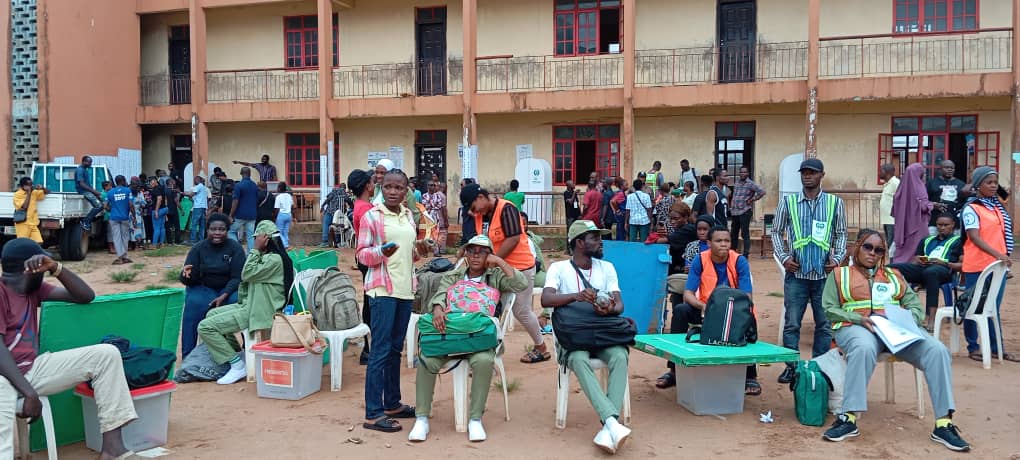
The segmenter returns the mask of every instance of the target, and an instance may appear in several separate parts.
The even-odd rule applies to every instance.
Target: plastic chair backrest
[[[293,283],[290,290],[289,297],[294,304],[296,309],[301,307],[302,311],[311,311],[309,303],[311,300],[311,289],[313,282],[326,270],[322,269],[308,269],[297,272],[294,277]]]
[[[781,276],[784,276],[786,270],[782,262],[779,258],[778,254],[774,253],[773,254],[773,259],[779,271]]]
[[[996,261],[985,268],[979,276],[975,285],[975,289],[964,316],[965,318],[970,317],[975,314],[975,311],[982,296],[987,279],[990,275],[991,281],[989,286],[989,290],[986,297],[987,301],[983,312],[987,313],[989,308],[994,308],[994,304],[986,305],[990,302],[996,302],[1006,273],[1006,264],[1002,261]]]

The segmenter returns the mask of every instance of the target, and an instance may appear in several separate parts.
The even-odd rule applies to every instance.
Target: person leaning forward
[[[600,230],[593,221],[577,220],[570,226],[567,236],[568,246],[572,254],[571,259],[553,263],[549,267],[541,299],[543,307],[555,309],[576,302],[586,302],[592,304],[597,314],[604,316],[622,314],[624,309],[617,274],[613,264],[603,259],[602,236],[609,234],[609,230]],[[569,351],[561,350],[559,362],[566,364],[577,377],[579,384],[598,414],[603,426],[592,441],[599,447],[610,454],[619,451],[632,431],[618,421],[624,398],[628,375],[628,348],[621,345],[615,345],[593,352],[582,350]],[[605,362],[609,371],[607,390],[603,389],[590,364],[589,358],[596,358]],[[608,303],[597,305],[596,296],[599,291],[610,294]],[[585,288],[579,276],[584,276],[592,288]]]
[[[925,314],[919,299],[900,274],[886,266],[887,245],[881,232],[869,229],[863,229],[855,246],[856,251],[851,258],[852,265],[838,268],[830,273],[825,282],[823,301],[826,316],[831,321],[836,343],[846,355],[847,365],[844,384],[842,409],[835,422],[822,436],[826,440],[836,442],[861,435],[856,422],[860,414],[867,410],[867,386],[875,367],[878,354],[887,348],[875,333],[874,317],[886,315],[886,306],[895,306],[909,310],[914,320],[913,331],[922,338],[893,354],[898,359],[907,362],[924,372],[932,405],[937,418],[930,439],[954,451],[970,451],[970,445],[961,438],[959,430],[952,422],[955,405],[952,392],[951,357],[947,348],[938,340],[920,329]]]

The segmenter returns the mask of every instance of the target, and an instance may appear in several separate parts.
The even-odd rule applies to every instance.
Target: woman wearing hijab
[[[963,265],[966,289],[973,288],[981,272],[988,266],[997,261],[1002,261],[1010,268],[1012,264],[1010,257],[1013,250],[1013,221],[998,196],[998,175],[996,170],[990,167],[984,166],[975,169],[972,176],[971,190],[976,194],[962,208],[961,217],[967,238],[964,244]],[[964,329],[969,358],[979,361],[983,360],[978,341],[978,334],[975,320],[964,320]],[[994,355],[999,351],[994,327],[989,323],[990,352]],[[1020,362],[1020,357],[1007,353],[1003,349],[1003,359],[1014,362]],[[1000,289],[995,305],[997,312],[1001,306],[1004,286]]]
[[[198,325],[198,333],[208,348],[213,361],[218,365],[230,362],[230,370],[216,382],[220,384],[232,384],[247,377],[245,364],[238,352],[242,350],[234,338],[234,334],[243,330],[256,331],[272,328],[274,314],[282,310],[286,303],[287,293],[293,280],[293,265],[280,239],[277,227],[271,221],[263,221],[255,228],[253,249],[249,253],[242,269],[237,296],[237,303],[213,309]]]
[[[933,203],[929,201],[924,179],[925,170],[921,163],[913,163],[906,168],[893,200],[892,213],[896,224],[894,228],[894,240],[896,249],[892,261],[894,263],[908,263],[914,255],[913,249],[925,238],[929,237],[928,226]]]
[[[182,270],[179,276],[180,282],[185,285],[185,304],[181,331],[182,357],[186,357],[195,348],[198,335],[198,324],[203,320],[210,309],[237,302],[237,294],[245,261],[244,248],[237,242],[226,237],[230,223],[228,217],[221,213],[214,213],[208,217],[207,238],[194,245],[188,253]]]

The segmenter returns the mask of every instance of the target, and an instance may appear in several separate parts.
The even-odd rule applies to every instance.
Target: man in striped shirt
[[[839,197],[823,192],[820,186],[825,173],[823,163],[814,157],[802,161],[800,170],[803,192],[782,197],[776,209],[772,240],[776,255],[786,270],[784,285],[785,324],[783,332],[783,346],[795,350],[799,349],[801,323],[809,300],[811,304],[815,326],[812,356],[816,357],[828,351],[831,341],[831,331],[822,304],[822,294],[827,274],[841,262],[846,255],[847,225],[844,202]],[[787,363],[787,367],[779,378],[779,383],[790,383],[794,373],[794,363]]]

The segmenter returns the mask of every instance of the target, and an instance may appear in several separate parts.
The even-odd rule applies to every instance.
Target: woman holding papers
[[[887,343],[876,334],[876,322],[884,322],[889,308],[890,323],[919,335],[920,339],[908,334],[914,341],[906,346],[893,353],[900,360],[905,361],[924,371],[931,400],[937,419],[930,439],[956,451],[969,451],[971,446],[960,437],[959,431],[951,420],[955,407],[952,392],[951,358],[946,346],[920,329],[924,319],[924,310],[919,299],[899,273],[886,266],[887,243],[880,232],[864,228],[860,233],[855,252],[851,254],[851,265],[838,268],[829,274],[824,287],[822,303],[827,317],[832,325],[836,342],[846,355],[847,365],[842,412],[831,428],[822,435],[824,439],[835,442],[860,435],[856,422],[859,414],[867,409],[867,385],[874,370],[878,353],[888,350]],[[900,319],[900,309],[907,309],[912,315],[913,321]],[[909,341],[900,339],[900,345]]]

